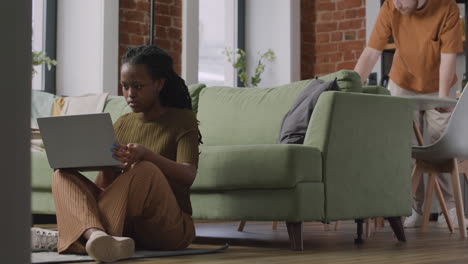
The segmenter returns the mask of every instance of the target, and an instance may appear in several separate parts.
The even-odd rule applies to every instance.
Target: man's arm
[[[453,81],[455,77],[456,67],[456,54],[452,53],[441,53],[441,59],[439,71],[439,97],[444,98],[449,97],[450,91]],[[451,112],[454,108],[439,108],[435,109],[442,113]]]
[[[439,97],[448,97],[449,95],[452,84],[455,77],[456,67],[456,54],[452,53],[442,53],[441,55],[441,59],[439,73]]]
[[[362,83],[364,83],[367,79],[372,69],[383,52],[370,47],[366,47],[362,53],[354,69],[354,71],[355,71],[360,75]]]

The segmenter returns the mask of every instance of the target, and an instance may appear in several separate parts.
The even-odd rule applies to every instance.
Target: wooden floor
[[[460,239],[458,233],[450,234],[446,228],[438,228],[435,222],[431,222],[429,232],[424,234],[417,229],[406,229],[407,243],[398,242],[394,236],[387,222],[384,228],[372,234],[370,238],[366,238],[364,244],[358,246],[354,244],[356,226],[352,221],[341,223],[340,231],[324,231],[323,225],[319,223],[306,223],[304,229],[305,233],[304,252],[298,252],[290,251],[285,223],[280,223],[277,230],[271,230],[271,222],[247,222],[244,232],[237,232],[238,222],[228,222],[196,223],[197,239],[191,247],[200,248],[211,248],[229,243],[230,247],[221,253],[202,255],[145,259],[130,261],[123,261],[118,263],[146,264],[157,263],[221,263],[228,264],[266,263],[270,264],[283,263],[343,263],[347,264],[362,263],[409,263],[414,264],[437,263],[468,263],[468,240]]]

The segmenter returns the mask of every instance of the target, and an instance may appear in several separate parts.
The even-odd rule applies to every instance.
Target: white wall
[[[7,37],[0,42],[0,50],[4,51],[1,59],[5,62],[0,64],[0,76],[4,89],[8,92],[0,106],[0,122],[2,126],[2,146],[4,151],[0,154],[0,161],[2,173],[1,181],[3,187],[0,193],[0,209],[1,213],[0,222],[2,239],[0,239],[0,263],[30,263],[30,233],[29,228],[31,224],[30,197],[30,155],[29,148],[30,126],[31,74],[31,1],[0,1],[0,34]]]
[[[118,1],[110,0],[83,0],[79,1],[58,1],[57,13],[57,59],[58,63],[56,71],[57,75],[57,95],[81,95],[89,93],[97,93],[108,92],[111,94],[117,94],[118,80],[118,22],[119,8]]]
[[[277,58],[274,62],[267,65],[266,70],[262,76],[262,81],[258,87],[270,87],[289,83],[300,80],[300,0],[256,0],[254,1],[246,1],[246,49],[248,57],[248,65],[250,65],[249,73],[253,72],[256,66],[259,57],[258,52],[264,52],[271,48],[275,53]]]

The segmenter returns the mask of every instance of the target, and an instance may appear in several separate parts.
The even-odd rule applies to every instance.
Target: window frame
[[[43,35],[43,48],[47,55],[51,58],[55,60],[56,58],[57,29],[57,0],[44,0],[44,7],[43,26],[44,30]],[[56,94],[56,68],[52,67],[50,70],[44,69],[42,75],[43,73],[43,90],[52,94]]]
[[[40,25],[41,33],[41,37],[39,40],[41,44],[40,50],[33,50],[36,52],[44,51],[49,58],[56,60],[56,39],[57,11],[57,0],[43,0],[41,8],[42,10],[42,21],[34,21]],[[56,93],[56,70],[53,66],[49,71],[44,63],[40,67],[37,74],[40,74],[40,76],[32,78],[39,78],[39,86],[37,90],[48,92],[54,94]]]
[[[185,80],[187,84],[194,84],[199,82],[198,78],[199,66],[198,68],[199,60],[199,0],[183,0],[183,6],[182,17],[183,21],[182,44],[182,76]],[[234,10],[233,15],[226,24],[226,29],[230,31],[225,32],[227,40],[225,40],[233,45],[227,45],[233,47],[233,49],[240,48],[245,50],[245,0],[226,0],[226,10]],[[226,61],[224,66],[225,70],[225,85],[236,86],[241,83],[238,78],[234,68]]]

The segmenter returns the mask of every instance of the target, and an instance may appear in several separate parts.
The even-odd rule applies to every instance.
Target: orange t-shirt
[[[463,46],[461,36],[461,29],[459,23],[459,9],[454,0],[428,0],[424,6],[410,15],[402,15],[395,7],[392,0],[386,0],[381,8],[376,22],[368,43],[368,46],[377,50],[381,51],[388,42],[389,38],[393,36],[396,48],[390,73],[390,79],[401,87],[417,93],[430,93],[437,92],[439,87],[439,70],[441,53],[458,53],[463,51]],[[457,79],[455,73],[452,85],[453,86]]]

